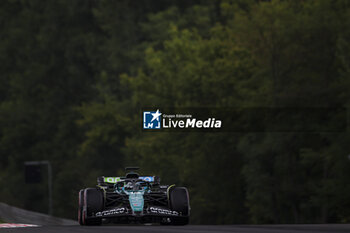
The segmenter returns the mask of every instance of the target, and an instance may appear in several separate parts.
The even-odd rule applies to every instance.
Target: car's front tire
[[[82,224],[80,225],[101,225],[102,221],[103,220],[99,218],[95,219],[89,219],[88,216],[91,216],[97,212],[102,211],[103,209],[103,195],[101,191],[101,190],[94,188],[88,188],[83,191],[83,205],[81,217],[82,221],[81,220]]]
[[[82,216],[83,210],[84,198],[83,200],[84,196],[84,191],[83,189],[79,191],[78,202],[78,223],[81,225],[83,225],[83,220]]]
[[[175,187],[170,190],[169,197],[170,208],[180,213],[181,213],[182,217],[175,217],[171,218],[171,223],[174,225],[187,225],[189,222],[190,207],[188,190],[184,187]]]

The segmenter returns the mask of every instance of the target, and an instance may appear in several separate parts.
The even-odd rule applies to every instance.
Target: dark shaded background
[[[97,175],[123,175],[125,165],[140,165],[143,174],[161,176],[163,183],[186,185],[190,189],[192,213],[191,222],[199,224],[266,223],[350,223],[350,173],[349,146],[350,138],[347,125],[334,132],[312,130],[305,133],[305,123],[297,110],[292,116],[302,126],[290,131],[255,130],[250,124],[246,132],[224,132],[144,133],[140,127],[140,109],[146,106],[157,109],[163,106],[178,108],[204,107],[209,108],[304,108],[347,108],[350,100],[350,5],[348,0],[272,1],[232,1],[228,0],[178,1],[154,0],[150,1],[56,0],[2,0],[0,7],[0,201],[35,211],[47,212],[47,182],[44,169],[42,184],[25,184],[23,162],[35,160],[49,160],[53,165],[54,215],[71,218],[76,218],[78,190],[84,187],[95,185]],[[336,114],[324,118],[325,126],[339,118]],[[239,126],[250,121],[238,117],[235,123]]]

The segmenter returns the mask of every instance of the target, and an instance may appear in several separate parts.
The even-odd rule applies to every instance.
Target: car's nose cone
[[[141,192],[134,192],[129,194],[129,199],[130,205],[134,213],[137,212],[142,212],[144,207],[144,202],[143,193]]]

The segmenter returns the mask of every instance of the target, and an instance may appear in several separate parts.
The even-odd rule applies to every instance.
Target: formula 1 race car
[[[190,210],[189,195],[188,190],[184,187],[177,187],[174,185],[160,185],[160,178],[156,176],[140,176],[135,171],[139,169],[135,167],[133,168],[126,168],[127,173],[125,177],[97,177],[98,184],[96,188],[88,188],[80,190],[79,195],[78,221],[80,225],[100,225],[104,223],[159,223],[163,225],[185,225],[189,223]]]

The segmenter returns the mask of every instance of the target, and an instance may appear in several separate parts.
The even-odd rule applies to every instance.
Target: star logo
[[[155,113],[151,113],[151,114],[153,117],[151,121],[152,123],[156,118],[158,122],[159,120],[159,116],[161,116],[161,113],[159,113],[159,108]]]

